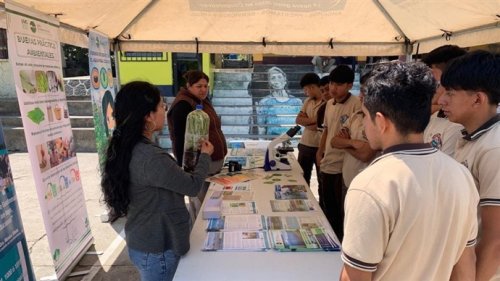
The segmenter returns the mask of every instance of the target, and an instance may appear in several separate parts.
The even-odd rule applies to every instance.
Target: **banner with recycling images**
[[[59,23],[56,19],[11,1],[5,1],[9,57],[16,89],[35,184],[56,274],[60,278],[66,275],[74,264],[90,245],[93,240],[90,230],[89,222],[76,154],[76,146],[70,122],[66,97],[63,86],[60,44],[58,34]]]
[[[19,210],[9,159],[8,152],[5,145],[3,131],[0,123],[0,280],[35,280],[31,265],[25,236]]]
[[[91,84],[91,91],[96,140],[96,146],[99,158],[99,163],[103,163],[109,137],[111,136],[115,126],[115,121],[113,116],[115,95],[114,81],[111,66],[110,51],[110,47],[108,38],[93,30],[89,31],[89,69]]]

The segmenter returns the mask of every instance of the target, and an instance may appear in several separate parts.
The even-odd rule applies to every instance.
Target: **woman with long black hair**
[[[143,281],[156,280],[172,280],[175,273],[180,256],[184,255],[189,249],[190,218],[184,202],[184,196],[195,196],[200,190],[209,171],[210,156],[213,152],[213,146],[207,139],[201,142],[201,154],[195,170],[191,173],[184,172],[176,163],[175,159],[162,149],[152,142],[153,132],[161,130],[164,124],[166,105],[161,99],[159,90],[149,83],[136,81],[127,84],[117,93],[114,114],[116,126],[109,144],[103,169],[101,183],[105,202],[110,210],[110,222],[126,215],[125,233],[130,258],[139,271]]]

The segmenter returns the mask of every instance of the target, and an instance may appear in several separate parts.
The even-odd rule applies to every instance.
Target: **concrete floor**
[[[127,251],[122,232],[124,224],[124,218],[112,224],[101,222],[100,215],[106,211],[101,203],[100,178],[97,168],[97,153],[78,153],[77,155],[91,228],[94,239],[94,243],[88,251],[95,252],[102,252],[102,255],[84,255],[72,272],[91,270],[86,275],[71,277],[66,280],[70,281],[83,280],[139,280],[139,276],[135,268],[129,260]],[[10,162],[26,237],[34,272],[37,280],[49,280],[55,273],[50,254],[49,247],[33,179],[29,157],[27,153],[15,153],[9,155]]]

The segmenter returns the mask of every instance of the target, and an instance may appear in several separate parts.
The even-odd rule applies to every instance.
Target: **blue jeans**
[[[141,281],[168,281],[172,280],[174,276],[179,262],[180,256],[174,254],[172,250],[168,250],[164,252],[160,253],[149,253],[143,252],[128,248],[129,256],[132,262],[138,270],[141,277]]]

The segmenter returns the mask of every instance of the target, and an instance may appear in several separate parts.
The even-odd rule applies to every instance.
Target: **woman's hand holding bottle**
[[[205,153],[209,155],[212,155],[213,151],[214,153],[214,148],[212,144],[207,140],[201,139],[200,141],[201,153]]]

